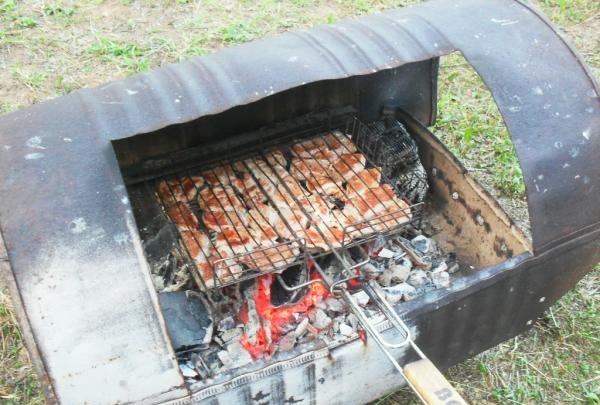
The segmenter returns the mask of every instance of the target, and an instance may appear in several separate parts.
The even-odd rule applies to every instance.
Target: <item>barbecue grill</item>
[[[440,368],[446,368],[527,330],[538,316],[577,283],[600,258],[600,208],[594,192],[600,184],[600,172],[595,159],[600,153],[600,104],[598,86],[580,58],[548,22],[529,5],[513,0],[439,0],[413,7],[268,38],[93,89],[86,89],[0,117],[1,228],[3,240],[0,266],[9,283],[24,336],[50,403],[243,404],[362,404],[395,390],[404,382],[393,369],[419,358],[410,341]],[[325,226],[308,205],[298,214],[307,217],[301,231],[278,235],[271,245],[245,245],[241,251],[198,261],[168,213],[185,179],[242,162],[225,182],[247,176],[257,184],[263,204],[280,210],[302,205],[302,197],[284,182],[291,170],[293,147],[338,132],[347,137],[364,157],[363,169],[376,168],[382,174],[379,187],[393,189],[394,208],[353,221]],[[428,129],[435,121],[439,57],[460,50],[490,88],[515,145],[525,179],[532,236],[530,240]],[[218,305],[228,292],[235,291],[234,303],[251,302],[277,284],[279,301],[272,307],[301,306],[316,293],[344,295],[364,327],[330,341],[314,340],[216,372],[201,353],[214,345]],[[376,283],[363,272],[374,245],[397,244],[416,265],[421,260],[404,237],[425,227],[435,230],[432,237],[443,252],[453,252],[461,268],[448,287],[432,290],[409,301],[389,304]],[[207,201],[196,197],[204,191],[214,192],[225,183],[193,190],[194,197],[180,202],[201,220],[198,230],[213,238],[225,231],[204,229]],[[268,161],[266,180],[283,185],[282,198],[290,197],[289,206],[280,206],[247,162]],[[188,272],[193,278],[177,292],[157,291],[154,278],[158,274]],[[340,210],[363,195],[351,196],[349,181],[343,181],[329,210]],[[191,380],[183,371],[182,358],[207,366]],[[363,306],[353,288],[364,288],[380,309]],[[275,147],[285,155],[285,164],[269,162],[268,153]],[[313,226],[324,242],[316,245],[305,230]],[[251,225],[234,227],[237,233],[255,230]],[[208,264],[209,276],[199,271],[199,264]],[[238,190],[226,200],[248,195]],[[319,181],[312,193],[323,195]],[[162,181],[168,194],[156,192]],[[328,234],[334,228],[342,232],[335,238]]]

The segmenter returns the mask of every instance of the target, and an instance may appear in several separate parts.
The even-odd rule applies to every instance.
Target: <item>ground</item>
[[[0,114],[65,94],[82,87],[90,87],[165,64],[212,52],[216,49],[294,28],[330,23],[339,19],[418,2],[414,0],[239,0],[89,0],[77,2],[56,0],[0,0]],[[537,322],[532,330],[449,370],[447,376],[472,404],[547,404],[577,403],[600,404],[600,278],[600,268],[589,274],[575,289],[556,304]],[[444,59],[442,66],[439,103],[440,115],[435,131],[466,165],[502,202],[519,223],[527,224],[521,172],[505,129],[489,94],[477,76],[459,55]],[[15,321],[8,296],[0,288],[0,404],[42,404],[43,398]],[[596,0],[535,0],[536,4],[561,28],[587,61],[596,77],[600,77],[600,2]],[[410,393],[402,391],[381,399],[373,404],[388,405],[416,403]]]

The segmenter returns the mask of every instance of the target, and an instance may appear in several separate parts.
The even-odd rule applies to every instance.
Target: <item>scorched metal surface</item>
[[[532,320],[575,284],[599,258],[600,206],[596,200],[600,180],[600,103],[597,86],[579,57],[547,21],[522,2],[507,0],[443,0],[332,25],[265,39],[93,89],[87,89],[0,117],[1,228],[7,252],[0,266],[13,282],[13,293],[25,331],[51,402],[66,404],[159,403],[170,400],[185,403],[192,401],[179,373],[150,282],[147,267],[113,147],[119,140],[183,123],[181,134],[197,125],[208,124],[198,136],[151,135],[166,147],[204,141],[218,135],[227,136],[311,110],[320,99],[321,107],[334,107],[349,97],[356,102],[362,120],[374,120],[384,103],[396,104],[418,121],[408,121],[412,130],[419,132],[419,122],[430,125],[435,119],[437,57],[459,49],[472,64],[492,91],[516,147],[525,179],[532,228],[534,256],[518,256],[462,279],[449,290],[433,293],[409,304],[405,317],[418,332],[417,343],[441,367],[450,366],[528,328]],[[347,398],[330,375],[320,375],[315,362],[301,369],[291,369],[303,396],[284,396],[294,389],[281,373],[267,384],[275,402],[334,403],[333,398],[350,403],[384,392],[386,379],[368,381],[363,397]],[[252,387],[241,385],[226,394],[251,404]],[[346,376],[357,354],[347,347],[347,362],[330,366]],[[365,354],[361,359],[373,365],[378,359]],[[148,135],[140,135],[138,144],[146,143]],[[323,92],[328,85],[341,92]],[[291,104],[291,96],[305,93]],[[155,153],[149,145],[143,153]]]

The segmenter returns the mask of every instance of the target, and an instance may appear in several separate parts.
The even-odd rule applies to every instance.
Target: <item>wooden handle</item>
[[[467,403],[460,395],[450,384],[442,374],[432,362],[426,359],[422,359],[408,364],[403,368],[404,374],[428,405],[467,405]]]

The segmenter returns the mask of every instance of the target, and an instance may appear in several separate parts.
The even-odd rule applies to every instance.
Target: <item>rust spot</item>
[[[497,256],[500,257],[512,258],[514,255],[514,251],[508,247],[508,246],[505,239],[501,237],[496,236],[494,240],[494,250]]]

